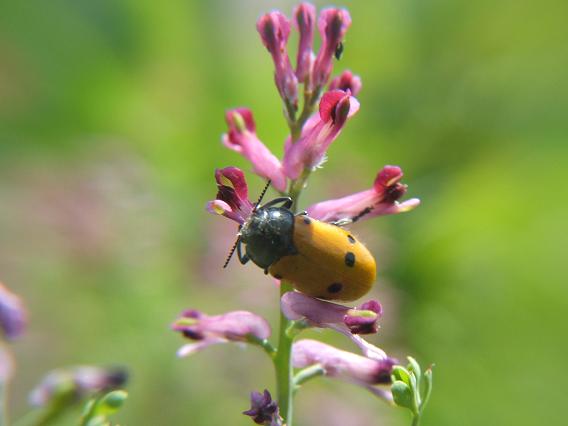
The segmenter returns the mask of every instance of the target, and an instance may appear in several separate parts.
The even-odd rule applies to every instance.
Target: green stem
[[[418,426],[420,422],[420,416],[419,414],[415,414],[413,415],[412,426]]]
[[[305,368],[299,372],[294,376],[294,384],[295,390],[301,385],[310,380],[316,377],[321,376],[325,374],[325,370],[320,364],[316,364],[309,367]]]
[[[292,382],[293,378],[292,373],[291,354],[293,338],[288,336],[287,331],[290,322],[281,311],[280,316],[280,325],[278,349],[277,353],[274,359],[274,363],[276,372],[278,403],[281,415],[284,421],[287,426],[292,426],[293,407],[292,394]],[[293,290],[292,284],[281,280],[280,289],[280,297],[287,292]]]
[[[8,414],[7,400],[8,394],[8,385],[7,381],[0,383],[0,426],[5,426],[9,425]]]

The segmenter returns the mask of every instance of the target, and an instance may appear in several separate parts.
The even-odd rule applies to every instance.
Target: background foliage
[[[220,268],[234,234],[233,225],[204,213],[203,204],[214,196],[213,168],[229,165],[246,166],[245,161],[220,146],[224,109],[242,104],[253,108],[260,137],[279,155],[286,132],[273,82],[271,60],[258,39],[254,25],[259,14],[275,6],[290,14],[293,2],[232,1],[29,1],[0,2],[0,279],[26,299],[32,321],[27,335],[16,344],[18,372],[13,389],[13,416],[24,413],[27,393],[47,369],[77,363],[128,365],[131,372],[130,399],[117,418],[123,424],[227,424],[250,424],[239,412],[247,408],[249,390],[273,386],[271,365],[258,350],[222,346],[184,361],[174,358],[180,337],[167,329],[180,310],[192,306],[215,314],[230,309],[252,309],[276,320],[276,291],[260,271],[235,264],[226,272]],[[418,0],[383,0],[376,2],[345,2],[353,18],[341,64],[362,75],[361,110],[331,149],[328,164],[312,178],[304,203],[367,188],[383,164],[402,165],[411,196],[420,196],[424,205],[410,214],[378,219],[354,228],[377,255],[381,274],[374,295],[384,302],[387,313],[381,334],[373,340],[394,355],[415,354],[421,363],[436,362],[434,394],[424,418],[424,425],[533,424],[560,423],[565,395],[565,314],[568,304],[565,221],[568,216],[566,152],[567,69],[566,30],[567,3],[545,0],[539,2]],[[358,388],[323,380],[305,386],[296,411],[303,425],[408,424],[407,414],[389,409]],[[325,335],[341,346],[354,350],[345,340]],[[261,188],[261,181],[251,175],[251,186]]]

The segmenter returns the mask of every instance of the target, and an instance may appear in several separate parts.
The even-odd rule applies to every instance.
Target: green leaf
[[[409,356],[407,358],[409,362],[409,364],[408,368],[410,372],[413,372],[416,378],[417,385],[418,387],[420,386],[421,376],[421,369],[418,363],[413,357]]]
[[[395,365],[397,366],[394,366],[392,372],[393,382],[397,381],[401,381],[410,386],[411,383],[409,371],[405,368],[399,365]]]
[[[409,385],[402,381],[397,380],[392,384],[391,389],[394,401],[396,405],[407,408],[413,412],[417,411],[414,405],[414,400],[413,393]]]
[[[127,392],[122,390],[116,390],[108,393],[101,398],[97,405],[95,411],[96,415],[107,416],[115,413],[122,407],[128,396]]]

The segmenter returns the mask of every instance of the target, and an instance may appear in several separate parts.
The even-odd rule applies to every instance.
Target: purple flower
[[[406,192],[407,186],[399,182],[403,176],[401,168],[397,166],[385,166],[378,174],[374,183],[373,188],[341,198],[321,202],[310,206],[307,210],[310,216],[322,221],[330,222],[345,219],[366,219],[380,215],[395,214],[409,211],[420,205],[420,200],[415,198],[399,203],[398,201]]]
[[[46,406],[52,401],[63,396],[73,396],[73,399],[77,400],[95,392],[112,390],[124,385],[127,379],[127,374],[125,370],[120,368],[105,368],[90,366],[79,366],[54,370],[44,377],[40,384],[35,387],[30,394],[29,399],[30,403],[34,406]]]
[[[304,368],[316,365],[321,366],[328,377],[337,378],[358,384],[372,391],[380,396],[388,398],[388,395],[374,390],[374,385],[386,385],[391,383],[391,375],[392,369],[396,362],[393,358],[386,357],[380,360],[370,358],[359,355],[338,349],[334,347],[318,341],[309,339],[304,339],[294,343],[292,351],[292,363],[295,368]]]
[[[251,408],[243,413],[244,414],[251,417],[256,424],[271,426],[282,426],[282,420],[279,415],[279,409],[276,401],[273,401],[270,392],[266,388],[262,394],[255,391],[250,394],[251,404]]]
[[[257,30],[261,37],[263,43],[272,56],[275,67],[275,82],[282,99],[296,109],[298,100],[298,82],[295,74],[292,68],[286,48],[287,43],[290,32],[290,22],[280,11],[273,11],[262,16],[257,23]]]
[[[226,111],[226,120],[229,128],[228,132],[222,136],[223,144],[230,149],[241,154],[252,163],[254,173],[271,180],[274,187],[278,190],[282,192],[286,190],[286,177],[283,173],[281,163],[259,139],[256,134],[255,125],[252,113],[249,109],[243,108],[239,108]]]
[[[5,337],[10,340],[15,339],[23,333],[27,322],[27,316],[20,298],[9,290],[2,284],[0,282],[0,327],[1,327]]]
[[[333,329],[349,337],[362,351],[367,357],[379,360],[387,358],[386,353],[381,349],[369,343],[360,337],[361,334],[372,334],[378,331],[378,321],[382,315],[382,308],[379,302],[372,300],[364,303],[357,308],[353,308],[313,298],[298,292],[294,291],[285,293],[281,299],[281,309],[283,313],[289,320],[304,321],[308,326]]]
[[[215,178],[217,182],[218,192],[215,200],[211,201],[207,204],[207,210],[211,213],[225,216],[241,224],[243,224],[253,211],[254,205],[248,198],[248,187],[243,172],[239,169],[235,167],[227,167],[222,169],[216,169],[215,174]]]
[[[324,93],[319,106],[319,117],[316,115],[309,119],[304,127],[299,140],[293,144],[289,139],[286,143],[283,163],[284,171],[290,179],[297,179],[305,169],[312,170],[321,164],[329,146],[337,137],[348,119],[359,110],[359,102],[347,92],[336,90]]]
[[[332,71],[333,65],[333,56],[338,45],[342,42],[347,31],[351,23],[351,17],[346,9],[329,8],[321,11],[318,22],[318,26],[322,39],[322,44],[314,63],[313,72],[313,86],[317,91],[324,87],[328,81]]]
[[[345,69],[340,76],[336,77],[330,82],[329,86],[329,90],[341,90],[346,92],[350,91],[354,97],[359,93],[362,87],[362,82],[360,77],[356,75],[353,75],[351,71]]]
[[[251,342],[267,340],[271,333],[270,326],[264,318],[247,311],[233,311],[221,315],[209,316],[196,310],[186,310],[181,315],[172,325],[172,330],[181,332],[186,338],[197,342],[184,345],[178,350],[178,356],[183,357],[191,354],[204,348],[214,344],[230,342]]]
[[[313,44],[313,38],[316,15],[316,9],[311,3],[301,3],[293,10],[294,24],[299,33],[299,46],[297,56],[296,74],[298,81],[305,82],[310,76],[314,57],[312,48]]]

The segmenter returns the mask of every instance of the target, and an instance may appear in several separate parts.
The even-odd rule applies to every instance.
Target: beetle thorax
[[[251,260],[259,266],[263,268],[267,268],[282,257],[296,252],[293,243],[294,216],[288,209],[277,207],[260,208],[254,212],[244,224],[240,232],[241,241],[246,245],[246,251]]]

